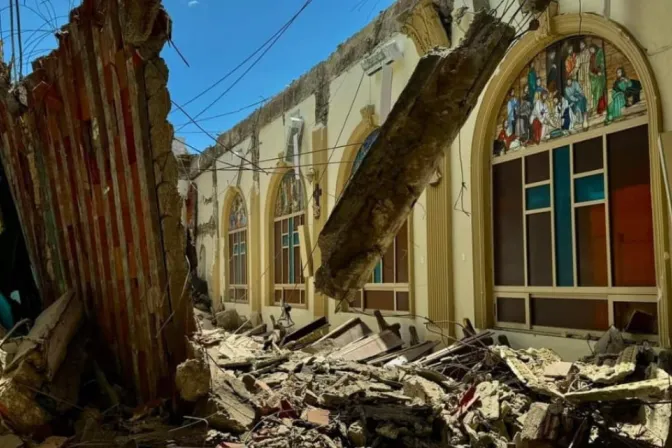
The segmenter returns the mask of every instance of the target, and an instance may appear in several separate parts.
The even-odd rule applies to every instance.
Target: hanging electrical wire
[[[14,4],[13,0],[10,0],[9,6],[10,14],[10,23],[11,45],[11,49],[12,55],[10,61],[10,65],[14,73],[14,77],[16,80],[15,53],[15,43],[14,20]]]
[[[18,38],[19,56],[19,79],[23,79],[23,48],[22,43],[21,24],[19,0],[15,0],[16,14]]]
[[[251,60],[260,52],[264,50],[278,35],[284,34],[284,33],[313,0],[307,0],[303,5],[283,26],[252,53],[232,69],[211,85],[189,100],[182,104],[185,107],[202,97],[227,79]]]
[[[307,0],[301,8],[284,27],[281,31],[261,53],[243,73],[226,89],[211,102],[193,117],[193,119],[197,119],[211,108],[217,103],[239,83],[261,60],[275,45],[294,22],[313,0]],[[179,131],[187,125],[185,125],[177,129]]]

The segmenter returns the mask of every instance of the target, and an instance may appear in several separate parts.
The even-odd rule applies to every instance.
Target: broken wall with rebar
[[[171,101],[166,87],[168,70],[158,53],[170,37],[171,21],[158,0],[86,0],[70,13],[70,22],[57,35],[59,48],[33,63],[33,73],[17,83],[11,83],[8,66],[0,67],[0,152],[17,206],[38,285],[45,307],[67,290],[74,290],[84,301],[87,313],[110,354],[106,357],[142,400],[171,393],[173,367],[185,358],[185,335],[190,329],[190,302],[185,298],[187,273],[177,185],[177,166],[171,151],[173,130],[167,119]]]

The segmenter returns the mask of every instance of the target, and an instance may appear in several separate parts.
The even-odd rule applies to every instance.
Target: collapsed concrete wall
[[[344,299],[364,286],[376,264],[386,251],[407,218],[415,202],[429,183],[446,148],[454,139],[476,104],[480,94],[514,38],[514,29],[486,12],[481,12],[475,16],[472,24],[461,45],[453,51],[437,50],[425,56],[419,64],[359,168],[350,180],[342,196],[330,216],[318,239],[322,255],[322,265],[316,273],[315,285],[318,290],[335,299]]]
[[[18,85],[10,84],[8,67],[0,66],[0,152],[18,210],[45,307],[69,289],[82,297],[89,320],[95,322],[100,338],[111,355],[107,357],[129,386],[134,386],[139,399],[144,400],[171,393],[174,367],[185,358],[185,334],[192,328],[191,307],[186,297],[186,266],[180,202],[177,190],[178,167],[171,151],[173,130],[167,119],[171,101],[166,87],[168,70],[159,53],[170,34],[172,23],[158,0],[86,0],[70,13],[70,22],[58,34],[59,48],[33,63],[33,72]]]

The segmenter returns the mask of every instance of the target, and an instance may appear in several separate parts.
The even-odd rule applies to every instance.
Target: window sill
[[[603,336],[605,332],[573,329],[564,329],[538,328],[526,329],[518,327],[513,327],[498,325],[491,328],[496,331],[526,334],[531,335],[545,336],[570,339],[597,341]],[[632,334],[631,333],[621,332],[625,341],[637,343],[646,342],[652,343],[657,346],[660,342],[659,335],[654,335]]]
[[[301,304],[289,303],[288,301],[287,305],[291,306],[293,310],[295,309],[308,310],[309,308],[307,304]],[[267,307],[276,308],[280,309],[283,306],[280,304],[272,303],[274,304],[266,305]]]
[[[379,310],[383,318],[395,318],[413,320],[415,319],[415,315],[410,311],[387,311]],[[355,309],[357,310],[348,309],[341,312],[337,314],[345,314],[349,315],[353,317],[363,316],[364,315],[375,319],[373,312],[377,310],[370,309],[362,310]]]

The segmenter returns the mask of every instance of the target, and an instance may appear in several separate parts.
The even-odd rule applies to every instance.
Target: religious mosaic
[[[358,152],[353,163],[352,173],[356,172],[363,160],[366,155],[375,141],[379,134],[379,127],[369,134],[363,143]]]
[[[536,56],[528,63],[509,90],[499,114],[493,151],[495,157],[557,138],[577,133],[646,113],[646,101],[642,87],[632,64],[614,45],[602,39],[591,36],[576,36],[554,43]]]
[[[275,212],[275,216],[276,218],[300,212],[304,210],[304,198],[301,181],[296,174],[294,170],[289,170],[284,176],[282,180],[276,201]]]
[[[242,196],[239,194],[237,194],[232,204],[230,213],[229,218],[229,231],[233,231],[247,227],[247,216]]]

